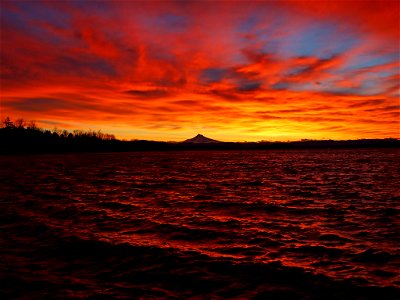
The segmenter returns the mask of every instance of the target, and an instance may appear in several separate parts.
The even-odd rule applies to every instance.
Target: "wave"
[[[68,295],[72,297],[82,294],[86,297],[94,297],[111,295],[140,297],[185,298],[196,296],[206,298],[225,298],[231,296],[253,299],[264,299],[270,297],[285,298],[302,298],[347,299],[376,299],[378,296],[385,299],[395,299],[400,295],[399,290],[393,287],[377,287],[360,284],[356,279],[348,280],[336,280],[327,276],[316,274],[305,268],[286,266],[281,261],[261,262],[237,261],[209,256],[195,251],[185,251],[172,248],[140,245],[134,245],[127,243],[114,243],[68,235],[39,222],[31,222],[24,230],[16,229],[21,240],[39,246],[24,253],[26,259],[35,261],[35,265],[21,264],[3,276],[1,289],[4,295],[14,297],[30,295],[55,296]],[[299,247],[289,251],[298,251],[305,254],[327,254],[335,257],[338,253],[325,247]],[[8,287],[16,284],[20,287],[18,291],[12,290]],[[261,251],[261,247],[251,247],[248,251]],[[24,271],[31,272],[29,277],[19,275]],[[7,262],[0,261],[2,266],[7,266]],[[46,276],[40,271],[46,270]]]
[[[7,158],[7,173],[1,172],[0,200],[0,298],[40,299],[44,298],[101,299],[125,298],[148,299],[297,299],[400,299],[398,233],[394,224],[399,213],[397,183],[400,168],[393,152],[365,151],[328,152],[212,153],[141,153],[117,155],[88,154]]]

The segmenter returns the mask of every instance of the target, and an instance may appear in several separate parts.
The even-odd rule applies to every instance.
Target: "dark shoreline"
[[[182,143],[147,141],[143,140],[139,141],[101,140],[89,141],[72,141],[57,139],[52,141],[30,140],[25,140],[18,139],[14,140],[3,140],[0,149],[0,155],[27,154],[78,153],[99,152],[97,153],[118,152],[157,151],[206,151],[211,150],[234,151],[269,150],[297,150],[328,149],[361,149],[384,148],[400,148],[400,140],[396,139],[374,139],[352,140],[339,141],[331,140],[317,140],[286,142],[251,142],[245,143],[225,142],[205,144]]]
[[[248,142],[222,142],[207,138],[201,135],[183,142],[174,142],[139,140],[124,141],[116,139],[114,135],[91,130],[87,131],[79,130],[75,130],[71,132],[55,129],[52,131],[36,127],[35,122],[26,123],[23,119],[18,119],[13,122],[8,116],[3,122],[0,131],[0,155],[9,154],[33,154],[58,153],[119,152],[152,151],[185,151],[208,150],[222,150],[226,151],[233,150],[237,151],[258,150],[287,150],[310,149],[346,149],[369,148],[400,148],[400,139],[395,138],[373,139],[341,140],[318,140],[304,139],[300,141],[270,141]]]

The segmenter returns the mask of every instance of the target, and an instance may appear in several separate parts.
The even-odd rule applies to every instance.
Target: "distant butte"
[[[183,143],[203,144],[217,143],[221,143],[222,142],[212,139],[206,137],[201,134],[197,134],[196,136],[190,139],[185,140]]]

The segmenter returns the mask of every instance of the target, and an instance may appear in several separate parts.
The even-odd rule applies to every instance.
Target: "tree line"
[[[377,139],[341,140],[337,141],[333,140],[307,140],[287,142],[270,142],[266,141],[256,142],[224,142],[204,144],[198,144],[182,142],[166,142],[139,140],[127,141],[117,140],[114,135],[92,130],[75,130],[71,131],[56,129],[50,130],[39,128],[34,121],[28,121],[21,119],[11,120],[8,116],[0,123],[0,154],[16,154],[49,153],[88,152],[112,152],[135,151],[159,151],[212,150],[238,150],[301,149],[325,149],[330,148],[334,149],[347,148],[400,148],[400,140],[395,138]]]
[[[87,151],[101,149],[112,144],[117,140],[113,134],[104,133],[100,131],[88,130],[75,130],[71,131],[54,128],[53,130],[44,129],[37,126],[35,121],[29,121],[22,119],[11,120],[10,116],[1,120],[0,129],[0,153],[15,153],[38,152],[67,152],[75,150],[80,150]]]
[[[104,133],[99,130],[98,131],[90,130],[85,131],[83,130],[73,130],[71,133],[67,130],[62,130],[55,128],[52,130],[47,130],[37,127],[36,122],[34,121],[27,121],[21,118],[12,121],[10,117],[6,117],[1,123],[0,131],[3,133],[11,133],[14,135],[22,134],[27,135],[31,134],[35,135],[43,135],[49,137],[64,139],[87,139],[91,140],[95,139],[108,141],[117,139],[113,134]]]

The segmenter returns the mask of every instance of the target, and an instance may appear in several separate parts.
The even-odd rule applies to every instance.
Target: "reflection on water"
[[[194,295],[219,299],[234,297],[263,299],[267,298],[324,297],[373,298],[378,295],[394,298],[399,295],[400,276],[398,206],[400,198],[400,164],[396,150],[336,150],[314,151],[194,152],[83,154],[1,157],[0,250],[0,274],[3,284],[1,288],[6,296],[35,298],[45,295],[60,297],[148,297],[187,298]]]

